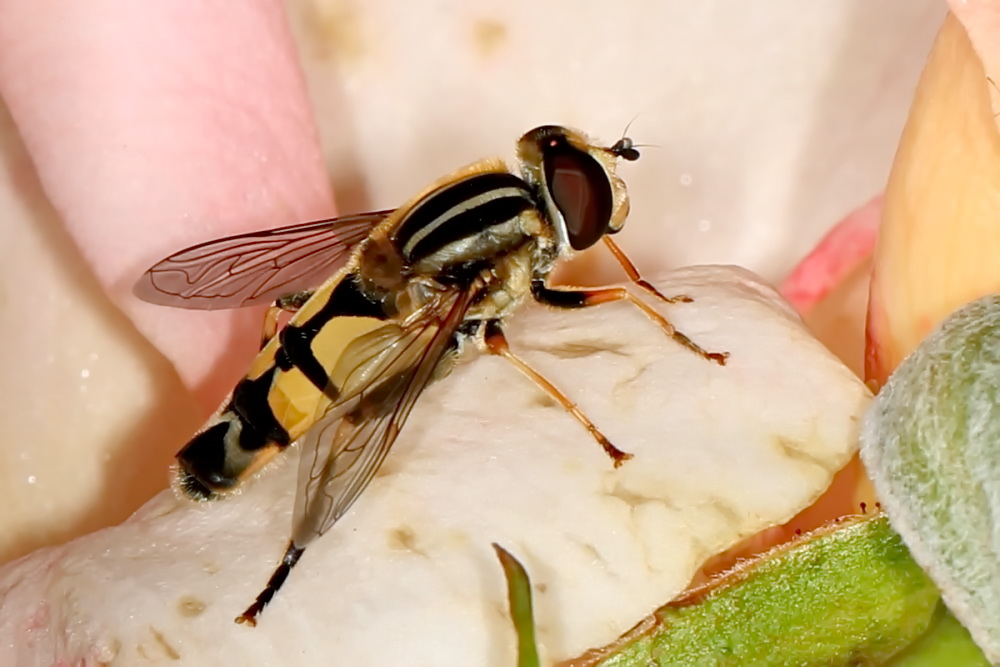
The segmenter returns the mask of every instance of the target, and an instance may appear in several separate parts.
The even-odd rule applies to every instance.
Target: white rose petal
[[[425,393],[381,471],[348,515],[307,551],[255,629],[232,623],[264,585],[287,542],[297,466],[282,462],[231,500],[197,505],[163,492],[123,525],[35,554],[0,570],[4,611],[0,625],[0,665],[113,661],[117,664],[360,665],[513,665],[515,645],[502,572],[490,544],[497,541],[523,562],[533,581],[539,644],[547,659],[566,659],[614,639],[647,613],[682,591],[702,561],[746,536],[786,520],[817,497],[855,450],[858,422],[870,399],[864,385],[811,336],[784,302],[748,272],[726,267],[697,267],[673,273],[658,285],[666,294],[689,294],[695,303],[656,306],[683,331],[707,349],[732,353],[725,368],[703,360],[670,340],[637,310],[624,302],[571,313],[527,307],[508,326],[512,348],[564,390],[618,446],[636,456],[618,469],[583,428],[501,358],[474,357]]]

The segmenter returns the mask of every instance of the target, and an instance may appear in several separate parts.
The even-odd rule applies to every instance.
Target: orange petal
[[[937,323],[961,305],[980,296],[1000,290],[1000,142],[989,96],[993,86],[963,27],[950,15],[942,27],[922,76],[888,184],[872,280],[867,327],[866,377],[880,386],[899,363]]]

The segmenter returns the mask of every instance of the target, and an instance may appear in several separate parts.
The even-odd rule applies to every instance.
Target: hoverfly
[[[239,235],[204,243],[172,255],[149,269],[135,288],[138,296],[155,303],[207,310],[274,302],[265,320],[262,350],[221,408],[178,454],[177,489],[194,500],[212,500],[230,492],[293,442],[300,441],[299,479],[291,538],[282,559],[259,596],[236,621],[253,625],[311,542],[331,528],[364,491],[381,464],[426,385],[446,375],[468,344],[507,359],[585,427],[617,466],[632,456],[616,447],[562,392],[509,349],[503,330],[505,320],[527,296],[557,308],[581,308],[624,299],[634,304],[676,341],[705,358],[723,366],[729,353],[708,353],[674,327],[652,307],[624,287],[581,289],[548,287],[547,280],[556,260],[604,241],[634,284],[662,302],[691,301],[686,296],[667,298],[646,281],[609,236],[622,229],[629,207],[625,185],[615,171],[618,159],[637,160],[639,151],[627,137],[606,148],[592,144],[583,134],[558,126],[541,126],[530,131],[517,142],[520,177],[499,160],[483,160],[446,177],[399,208]],[[293,312],[287,324],[277,331],[281,311]],[[333,267],[347,257],[347,262],[330,277]]]

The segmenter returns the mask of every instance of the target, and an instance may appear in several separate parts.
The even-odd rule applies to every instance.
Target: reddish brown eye
[[[553,140],[545,152],[544,159],[546,184],[553,201],[563,217],[571,247],[577,251],[592,246],[607,233],[613,206],[613,195],[608,177],[603,167],[595,158],[563,141]]]

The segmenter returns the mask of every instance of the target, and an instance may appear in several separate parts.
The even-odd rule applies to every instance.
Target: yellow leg
[[[633,455],[617,448],[576,405],[551,382],[512,352],[504,334],[496,322],[491,321],[487,325],[485,340],[488,350],[493,354],[501,356],[510,362],[523,374],[530,379],[548,395],[558,403],[587,429],[608,455],[612,458],[615,467],[619,467],[624,461],[631,459]]]
[[[542,280],[537,279],[532,282],[531,290],[533,297],[541,303],[560,308],[585,308],[611,302],[627,300],[641,310],[646,316],[657,324],[675,341],[702,357],[721,365],[725,365],[729,352],[708,352],[674,327],[670,322],[650,306],[623,287],[618,287],[583,289],[555,289],[547,287]]]
[[[618,245],[612,240],[610,236],[604,235],[603,240],[612,253],[615,258],[622,267],[631,281],[639,287],[665,303],[691,303],[693,299],[685,295],[677,295],[673,297],[667,297],[660,292],[650,283],[642,278],[637,268]]]
[[[260,347],[262,350],[277,333],[279,319],[282,313],[296,313],[312,295],[313,291],[302,291],[280,297],[268,309],[264,318]]]

